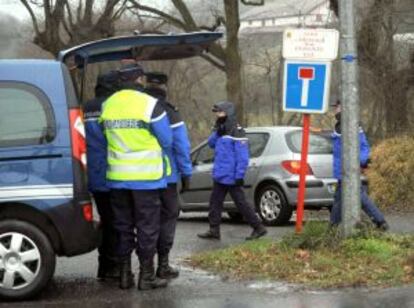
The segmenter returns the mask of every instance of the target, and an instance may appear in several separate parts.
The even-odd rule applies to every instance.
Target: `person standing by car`
[[[110,203],[110,190],[106,182],[107,150],[107,143],[98,120],[101,114],[102,105],[105,100],[114,93],[119,90],[119,83],[118,74],[115,70],[98,76],[95,91],[95,98],[87,102],[84,108],[85,127],[87,151],[87,162],[88,188],[94,199],[100,218],[100,227],[102,231],[102,237],[101,242],[98,248],[98,270],[97,279],[114,278],[119,278],[119,267],[116,261],[115,252],[116,235],[113,226],[113,212]]]
[[[341,103],[338,99],[336,103],[335,112],[336,124],[332,134],[333,146],[333,166],[334,176],[338,182],[336,192],[335,190],[334,203],[331,211],[330,222],[333,226],[338,225],[341,221],[341,210],[342,204],[341,200],[342,188],[342,155],[341,120]],[[360,191],[362,209],[370,218],[376,226],[378,228],[385,231],[390,228],[385,220],[384,216],[372,200],[368,196],[366,183],[361,183],[361,193]],[[367,168],[368,166],[370,151],[370,147],[365,134],[361,127],[359,132],[360,154],[360,164],[361,168]]]
[[[168,187],[162,191],[161,201],[162,205],[161,210],[161,222],[160,233],[157,246],[158,260],[157,276],[166,279],[172,279],[179,277],[179,271],[169,265],[169,253],[173,245],[177,219],[179,214],[177,188],[177,181],[181,178],[182,185],[181,192],[183,192],[189,187],[189,183],[192,172],[192,164],[190,156],[191,148],[186,126],[177,108],[166,100],[166,86],[168,78],[165,74],[156,72],[146,73],[146,93],[159,99],[159,103],[163,106],[167,113],[173,133],[173,146],[167,152],[171,166],[171,175],[167,177]]]
[[[166,177],[170,172],[168,158],[165,154],[165,149],[172,146],[172,133],[166,112],[156,99],[143,92],[144,74],[143,68],[137,64],[130,64],[125,66],[119,71],[121,79],[124,83],[123,89],[117,92],[106,100],[99,120],[103,125],[105,134],[108,144],[108,165],[106,177],[111,191],[111,201],[114,211],[114,226],[117,232],[118,240],[116,252],[121,264],[120,283],[120,288],[129,290],[133,285],[133,280],[131,276],[131,252],[136,248],[140,264],[138,288],[144,290],[166,287],[168,280],[160,279],[155,275],[153,260],[156,251],[160,228],[161,190],[167,187]]]
[[[267,231],[252,208],[247,202],[243,189],[244,181],[244,177],[248,166],[249,160],[248,139],[246,138],[244,129],[237,124],[235,109],[233,103],[228,101],[223,101],[214,105],[213,110],[217,118],[214,130],[208,141],[209,145],[215,152],[213,171],[213,190],[210,198],[209,221],[210,227],[208,231],[197,236],[204,239],[220,239],[220,226],[224,200],[227,193],[229,192],[239,211],[253,229],[252,234],[245,239],[250,240],[259,238],[265,235]]]

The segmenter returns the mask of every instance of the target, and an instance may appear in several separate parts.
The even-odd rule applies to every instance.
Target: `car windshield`
[[[332,146],[332,142],[330,137],[325,135],[311,133],[309,140],[309,154],[332,154],[333,151]],[[289,148],[292,152],[297,153],[301,153],[302,137],[302,133],[301,129],[296,131],[290,132],[286,134],[286,141]]]

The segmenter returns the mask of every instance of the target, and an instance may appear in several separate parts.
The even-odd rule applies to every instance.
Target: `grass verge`
[[[399,235],[384,233],[380,233],[365,227],[361,229],[353,236],[345,240],[340,240],[337,230],[328,229],[327,223],[311,222],[306,225],[301,235],[289,235],[277,242],[267,239],[259,240],[224,249],[200,253],[191,257],[188,261],[190,265],[220,274],[225,274],[236,279],[254,279],[281,280],[291,283],[299,283],[318,288],[369,286],[377,286],[386,287],[414,283],[414,235]]]

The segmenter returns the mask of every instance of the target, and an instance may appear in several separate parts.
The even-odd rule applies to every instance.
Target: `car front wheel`
[[[55,264],[56,260],[54,251],[47,236],[35,226],[27,222],[16,220],[5,220],[0,223],[0,297],[11,300],[26,299],[34,296],[44,288],[53,275],[55,268]]]
[[[273,184],[269,184],[262,188],[257,195],[256,201],[256,205],[257,211],[259,215],[265,224],[273,226],[282,225],[286,223],[290,220],[293,211],[292,207],[288,204],[285,196],[281,189],[277,186]]]

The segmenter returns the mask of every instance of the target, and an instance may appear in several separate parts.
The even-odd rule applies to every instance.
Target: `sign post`
[[[283,110],[289,112],[298,112],[303,113],[303,123],[299,186],[297,197],[296,233],[300,233],[302,230],[306,189],[306,177],[309,168],[307,162],[310,131],[310,122],[311,114],[325,114],[328,108],[331,67],[331,61],[337,57],[338,52],[339,32],[333,29],[293,29],[289,30],[285,30],[283,38],[283,56],[285,59],[284,69],[283,94]]]
[[[308,151],[310,128],[310,114],[303,114],[303,127],[302,140],[301,155],[300,172],[299,187],[298,194],[297,211],[296,228],[296,233],[301,233],[302,229],[302,225],[304,213],[304,203],[306,187],[305,188],[306,180],[306,175],[308,171],[307,162]]]

